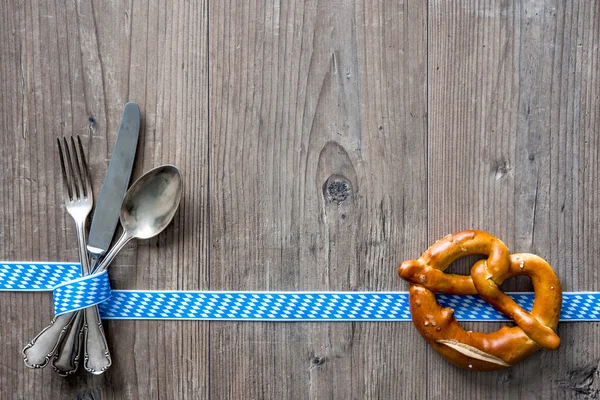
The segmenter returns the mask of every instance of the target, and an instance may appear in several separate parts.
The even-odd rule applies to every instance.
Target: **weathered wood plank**
[[[75,235],[72,220],[64,211],[55,144],[56,135],[82,134],[93,176],[94,192],[98,195],[115,140],[123,104],[130,100],[139,103],[142,113],[142,126],[133,178],[162,163],[177,164],[185,178],[184,196],[174,223],[156,239],[130,244],[110,267],[114,288],[206,289],[208,280],[207,187],[208,126],[207,121],[207,10],[207,2],[176,2],[161,8],[158,3],[112,3],[68,0],[63,2],[4,2],[0,5],[1,59],[0,105],[2,157],[0,224],[0,259],[76,260]],[[0,332],[5,348],[0,375],[1,398],[61,398],[87,395],[91,398],[179,398],[206,397],[208,392],[208,369],[207,324],[198,322],[174,322],[122,321],[105,323],[114,362],[110,371],[100,378],[84,374],[68,380],[61,379],[48,368],[40,372],[24,368],[20,351],[24,344],[51,319],[51,303],[49,294],[2,293],[0,312],[8,322],[0,324]]]
[[[301,1],[268,3],[223,2],[210,4],[210,140],[211,288],[238,290],[401,290],[407,288],[396,275],[397,266],[407,254],[415,255],[426,245],[426,4],[388,1],[362,3]],[[326,324],[210,323],[211,395],[215,398],[421,398],[425,390],[425,345],[406,346],[419,338],[410,324]]]
[[[429,241],[433,241],[448,233],[465,228],[479,228],[497,235],[515,252],[533,252],[545,258],[554,266],[566,290],[599,290],[596,262],[600,253],[596,242],[600,228],[597,208],[599,103],[599,45],[600,11],[597,2],[574,1],[526,2],[476,2],[430,2],[429,44],[430,110]],[[561,349],[555,352],[540,352],[518,366],[507,371],[491,373],[469,373],[454,368],[434,352],[430,352],[428,366],[430,399],[446,398],[449,390],[466,398],[515,398],[519,397],[554,398],[595,398],[600,392],[600,378],[597,373],[600,363],[600,345],[597,322],[560,325]],[[531,289],[530,282],[520,280],[505,284],[507,289]],[[471,329],[491,329],[488,324],[468,324]]]

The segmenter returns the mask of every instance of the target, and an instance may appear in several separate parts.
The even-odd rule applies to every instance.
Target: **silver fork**
[[[63,138],[63,147],[57,138],[65,188],[65,202],[67,210],[76,223],[79,255],[82,268],[82,275],[87,275],[91,273],[86,245],[85,223],[93,205],[93,196],[91,182],[82,144],[79,136],[77,136],[78,147],[71,136],[71,151],[65,138]],[[89,372],[96,374],[102,374],[111,364],[111,358],[97,307],[93,306],[83,310],[83,319],[79,312],[60,352],[53,362],[54,369],[60,374],[70,374],[76,371],[78,364],[82,334],[84,342],[84,368]],[[67,168],[71,170],[71,174],[67,174]],[[68,176],[72,185],[69,186]]]
[[[74,373],[79,365],[79,356],[83,337],[85,352],[84,366],[87,371],[97,374],[104,372],[111,364],[111,359],[97,307],[93,306],[80,311],[64,314],[54,318],[49,326],[42,330],[38,336],[23,349],[24,361],[27,366],[33,368],[41,368],[47,365],[48,361],[54,355],[53,365],[58,374],[64,376]],[[86,220],[93,206],[93,197],[90,178],[80,138],[77,136],[78,147],[71,136],[71,147],[66,138],[57,139],[63,179],[65,190],[64,198],[67,211],[75,221],[77,234],[79,255],[83,276],[88,275],[90,271],[86,246],[86,238],[85,227]]]

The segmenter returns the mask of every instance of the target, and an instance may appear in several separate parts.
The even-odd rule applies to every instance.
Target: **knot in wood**
[[[410,308],[414,325],[431,346],[450,362],[462,368],[470,370],[492,370],[510,367],[542,348],[554,350],[560,346],[560,339],[555,333],[558,323],[562,301],[561,284],[551,266],[539,256],[524,253],[511,255],[503,242],[488,233],[472,230],[449,235],[438,241],[422,254],[421,258],[403,262],[398,271],[402,278],[412,283],[410,287]],[[497,310],[513,320],[517,326],[505,327],[493,333],[471,332],[464,331],[454,317],[454,310],[450,308],[441,308],[433,293],[441,293],[461,295],[480,295]],[[500,290],[499,286],[507,279],[519,275],[528,276],[534,284],[535,298],[531,312],[524,309],[511,298]],[[477,262],[472,268],[470,276],[447,274],[443,271],[458,258],[476,254],[484,255],[489,258]]]
[[[329,202],[340,203],[344,201],[349,197],[351,190],[351,185],[348,179],[343,176],[339,175],[333,175],[328,178],[323,187],[324,197]]]
[[[325,357],[314,356],[311,360],[312,364],[316,366],[320,366],[325,363]]]

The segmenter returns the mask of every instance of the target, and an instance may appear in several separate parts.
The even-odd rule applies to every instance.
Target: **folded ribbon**
[[[155,319],[289,321],[410,321],[410,313],[407,292],[290,292],[226,291],[143,291],[111,290],[106,272],[81,279],[78,263],[0,262],[0,291],[49,291],[53,289],[55,313],[60,314],[98,303],[102,319]],[[457,320],[484,321],[507,321],[509,320],[477,295],[464,296],[437,294],[441,306],[454,308]],[[600,292],[584,293],[563,293],[563,304],[560,321],[600,321]],[[531,309],[534,293],[508,293],[517,303],[526,309]]]
[[[53,289],[53,299],[55,316],[74,311],[105,302],[111,297],[111,290],[107,271],[100,272],[102,273],[90,275],[65,282],[58,285]]]

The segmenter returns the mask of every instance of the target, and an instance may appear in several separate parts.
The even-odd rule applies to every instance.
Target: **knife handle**
[[[56,352],[60,344],[70,325],[73,321],[75,317],[75,312],[70,312],[55,317],[48,326],[41,331],[31,342],[26,345],[22,351],[25,365],[30,368],[41,368],[45,367]]]
[[[112,361],[97,306],[84,308],[84,337],[85,349],[84,368],[90,373],[98,375],[106,371],[111,366]]]

